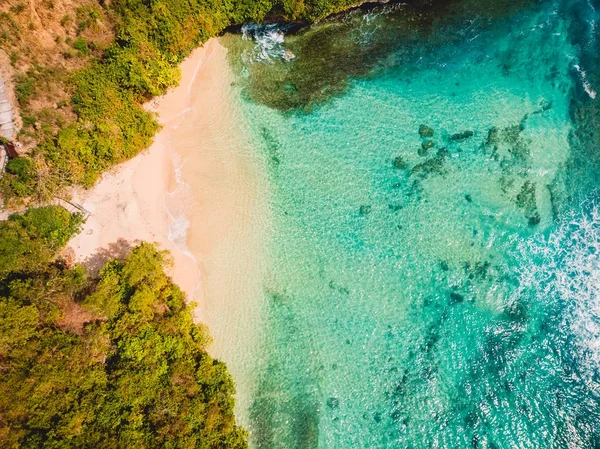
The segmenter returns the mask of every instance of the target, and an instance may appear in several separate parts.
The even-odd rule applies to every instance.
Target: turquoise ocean
[[[264,280],[262,339],[248,416],[252,448],[600,448],[600,119],[600,20],[600,3],[589,0],[507,1],[453,1],[417,6],[395,4],[358,9],[304,28],[295,24],[248,25],[225,39],[257,157],[268,176],[271,221],[268,274]]]

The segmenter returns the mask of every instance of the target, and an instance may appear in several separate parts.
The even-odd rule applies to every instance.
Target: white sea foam
[[[533,294],[541,301],[557,301],[566,309],[566,314],[561,324],[575,336],[580,359],[585,372],[591,376],[600,370],[600,206],[584,204],[583,209],[589,212],[566,217],[558,229],[545,238],[538,238],[522,243],[519,253],[524,267],[519,275],[521,287],[518,294]]]
[[[578,72],[580,76],[582,83],[583,86],[586,92],[589,96],[590,98],[595,99],[597,94],[595,90],[593,90],[593,89],[587,78],[585,70],[582,69],[578,64],[574,64],[574,67]]]
[[[192,210],[194,202],[192,193],[188,184],[183,180],[182,171],[183,163],[177,153],[171,151],[171,156],[174,169],[176,186],[174,190],[168,193],[168,195],[165,199],[164,206],[166,211],[170,218],[169,232],[168,239],[176,244],[179,250],[195,261],[197,261],[187,246],[187,239],[190,222],[188,218],[189,211]]]
[[[243,58],[245,63],[258,62],[267,62],[271,63],[277,60],[281,60],[290,61],[296,57],[290,50],[285,48],[285,32],[288,27],[277,24],[268,24],[264,25],[252,24],[247,24],[242,27],[242,38],[246,40],[253,40],[255,45],[252,51],[243,53]]]
[[[186,107],[180,112],[173,118],[184,117],[192,110],[192,90],[195,84],[197,76],[200,70],[210,56],[212,52],[206,54],[201,58],[199,60],[194,69],[193,75],[187,87]],[[177,123],[173,125],[173,129],[177,129],[181,122],[177,122]]]

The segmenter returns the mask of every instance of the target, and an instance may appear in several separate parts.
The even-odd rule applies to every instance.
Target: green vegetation
[[[234,423],[234,384],[224,365],[205,352],[209,339],[204,328],[193,323],[191,309],[180,289],[164,274],[170,258],[145,242],[132,249],[125,261],[109,260],[94,280],[79,265],[71,266],[63,252],[64,244],[81,229],[82,218],[59,207],[41,207],[0,222],[0,446],[8,448],[246,448],[246,432]],[[95,4],[93,0],[55,20],[66,30],[53,38],[57,54],[47,55],[30,45],[36,34],[20,32],[37,25],[23,22],[24,2],[0,12],[0,46],[5,49],[17,71],[16,90],[24,124],[19,137],[29,151],[28,156],[10,160],[0,181],[0,191],[9,205],[30,199],[45,200],[72,184],[91,186],[104,170],[137,154],[150,143],[159,125],[141,104],[179,82],[178,64],[199,44],[232,24],[274,18],[314,20],[353,3],[347,0],[225,0],[217,3],[210,0],[117,0]]]
[[[104,170],[133,156],[150,144],[158,126],[153,116],[141,107],[144,102],[178,83],[180,75],[178,65],[195,47],[212,36],[219,34],[229,25],[262,20],[268,17],[296,20],[315,20],[353,4],[348,0],[247,0],[215,2],[208,0],[162,0],[150,2],[139,0],[116,0],[108,4],[102,3],[95,7],[87,5],[77,8],[76,19],[66,14],[60,21],[62,26],[69,26],[74,20],[77,36],[89,29],[98,28],[101,18],[113,20],[114,42],[103,50],[84,37],[68,38],[64,41],[72,46],[62,51],[65,58],[83,58],[86,66],[63,81],[70,94],[70,106],[75,114],[75,120],[58,120],[59,113],[53,114],[30,111],[30,100],[37,90],[52,91],[49,87],[43,88],[44,82],[56,76],[54,69],[35,66],[19,76],[17,84],[17,95],[25,117],[23,135],[39,142],[30,155],[39,173],[35,176],[6,176],[2,181],[2,190],[7,201],[33,196],[46,200],[63,188],[75,184],[91,187]],[[8,14],[0,20],[1,30],[17,32],[11,18]]]
[[[34,93],[36,80],[33,76],[21,75],[16,80],[15,94],[20,105],[26,104],[33,93]]]
[[[0,45],[18,40],[20,33],[20,29],[18,25],[14,20],[10,14],[5,12],[0,12]]]
[[[0,292],[5,291],[3,282],[10,274],[14,275],[36,271],[36,268],[45,266],[52,260],[57,250],[65,245],[69,238],[76,234],[82,221],[80,216],[70,214],[62,208],[46,207],[44,208],[32,209],[22,215],[12,215],[9,220],[0,222]]]
[[[58,207],[31,209],[23,215],[15,215],[0,225],[0,446],[7,448],[58,448],[67,447],[136,448],[246,448],[244,431],[235,425],[233,413],[233,382],[222,363],[211,358],[205,351],[208,340],[205,330],[194,323],[184,295],[163,272],[168,260],[167,255],[148,243],[133,249],[125,261],[108,261],[97,280],[88,279],[81,266],[70,267],[60,256],[60,249],[79,229],[81,218]]]

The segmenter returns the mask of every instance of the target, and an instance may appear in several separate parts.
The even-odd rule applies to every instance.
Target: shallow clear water
[[[262,359],[257,361],[256,389],[249,412],[253,447],[360,448],[600,448],[600,214],[596,202],[598,167],[598,99],[593,99],[595,84],[600,88],[597,61],[596,11],[586,1],[497,2],[493,8],[459,1],[433,11],[400,6],[355,12],[287,36],[285,27],[247,28],[243,37],[227,36],[256,150],[269,174],[272,221],[269,276],[264,280]]]

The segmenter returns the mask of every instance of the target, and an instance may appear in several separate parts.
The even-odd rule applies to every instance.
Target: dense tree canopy
[[[78,229],[82,219],[56,206],[31,210],[0,224],[0,448],[246,448],[245,432],[234,423],[234,385],[223,363],[213,359],[206,352],[208,338],[204,329],[192,321],[192,314],[183,294],[163,271],[169,260],[167,254],[146,243],[136,246],[124,261],[110,260],[100,272],[99,279],[89,279],[81,266],[69,267],[58,255],[61,248]]]

